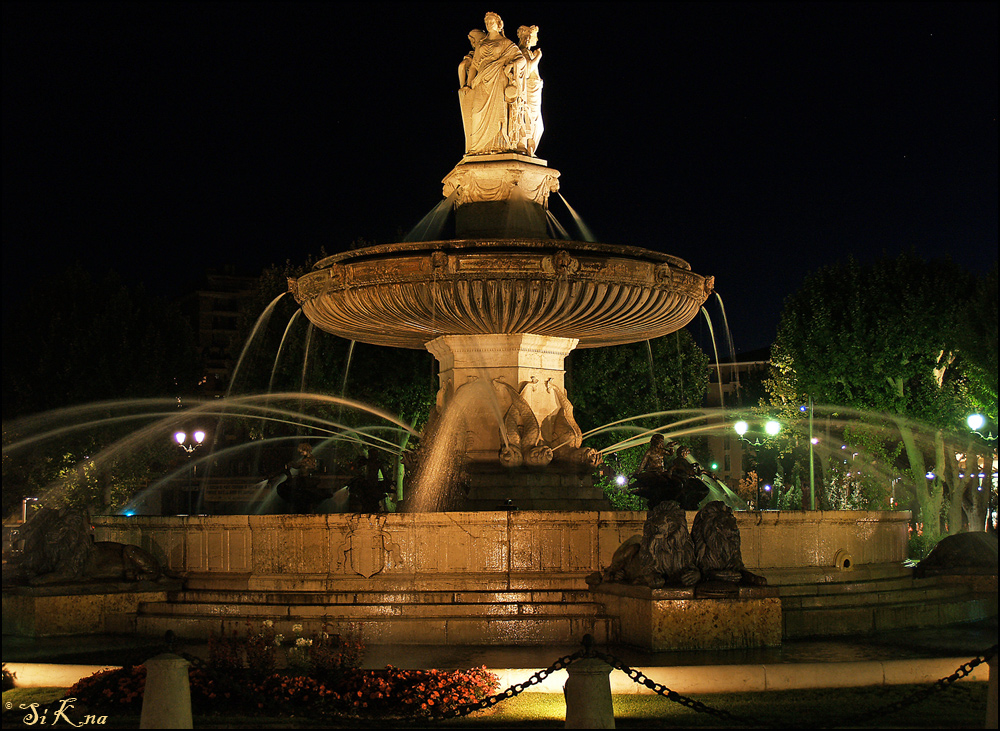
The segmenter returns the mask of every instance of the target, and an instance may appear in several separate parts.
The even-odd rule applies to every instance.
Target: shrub
[[[499,685],[498,678],[484,667],[461,671],[403,670],[389,666],[382,670],[343,669],[338,679],[325,679],[309,674],[273,673],[256,681],[251,680],[247,673],[221,673],[209,668],[191,668],[189,672],[192,704],[201,712],[243,712],[249,707],[282,714],[322,717],[345,715],[378,718],[395,717],[402,718],[427,717],[482,700],[494,693]],[[88,708],[130,709],[139,712],[145,683],[145,666],[101,671],[78,682],[66,693]]]

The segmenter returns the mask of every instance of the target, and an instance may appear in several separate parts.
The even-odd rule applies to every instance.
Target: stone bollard
[[[140,729],[193,729],[188,669],[189,661],[170,653],[164,653],[146,661],[147,672],[140,721]]]
[[[985,724],[985,728],[990,729],[998,729],[998,687],[997,656],[995,655],[988,661],[989,671],[987,708]]]
[[[613,668],[597,658],[587,658],[575,661],[567,667],[569,677],[564,687],[564,694],[566,705],[565,728],[615,729],[615,724],[609,675]]]

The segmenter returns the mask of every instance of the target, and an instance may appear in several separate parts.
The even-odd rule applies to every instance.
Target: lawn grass
[[[613,700],[617,728],[734,728],[758,726],[880,728],[983,728],[988,688],[985,682],[965,681],[890,715],[878,712],[890,704],[905,699],[926,686],[903,685],[860,688],[820,689],[700,695],[695,699],[709,707],[752,720],[747,724],[697,711],[655,695],[616,695]],[[565,702],[561,694],[526,693],[504,701],[490,711],[441,722],[404,723],[403,727],[504,728],[564,728]],[[395,727],[397,723],[357,719],[319,720],[290,715],[261,717],[230,714],[194,715],[195,728],[264,728]],[[49,718],[66,690],[61,688],[25,688],[3,692],[3,728],[25,728],[23,704],[37,703],[50,707]],[[108,716],[105,728],[137,728],[139,719],[135,713],[99,712]],[[69,718],[79,722],[83,709],[68,712]]]

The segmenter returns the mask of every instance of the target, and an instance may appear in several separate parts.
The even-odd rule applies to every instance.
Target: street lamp
[[[735,423],[733,427],[737,434],[740,440],[745,442],[754,446],[760,446],[763,444],[758,437],[754,442],[745,437],[749,430],[749,426],[746,421],[741,420]],[[764,430],[767,435],[773,437],[780,433],[781,427],[780,423],[770,418],[765,424]]]
[[[993,498],[993,470],[995,450],[995,446],[989,454],[983,455],[985,471],[980,477],[985,477],[985,484],[988,491],[987,496],[987,519],[989,527],[993,526],[994,515]],[[966,423],[970,431],[976,434],[989,445],[996,445],[997,438],[990,429],[985,435],[981,432],[987,424],[986,419],[982,414],[972,413],[966,418]],[[967,470],[971,473],[974,467],[979,465],[971,465],[967,463]]]
[[[185,451],[189,460],[193,452],[199,448],[204,443],[206,436],[206,431],[199,429],[195,429],[189,436],[185,431],[179,430],[173,434],[173,438],[178,447]],[[191,488],[187,489],[188,515],[192,514],[193,504],[192,502],[194,489]],[[195,482],[197,474],[197,464],[192,464],[192,483]]]
[[[747,421],[741,420],[736,422],[733,426],[740,440],[756,447],[763,446],[759,437],[752,441],[745,436],[749,431],[749,426]],[[764,425],[764,431],[767,436],[774,437],[780,433],[781,429],[781,423],[773,419],[768,419]],[[759,479],[757,482],[757,493],[756,506],[759,511],[761,508],[761,484]],[[771,485],[765,485],[765,489],[770,497]]]
[[[188,435],[183,431],[177,431],[174,435],[174,439],[178,446],[190,454],[200,447],[205,440],[206,434],[203,430],[197,429],[191,435],[191,440],[188,439]]]

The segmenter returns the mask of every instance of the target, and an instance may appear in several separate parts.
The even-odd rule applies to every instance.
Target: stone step
[[[843,607],[861,605],[870,607],[919,602],[930,602],[954,600],[962,600],[971,597],[971,591],[959,587],[941,586],[896,588],[892,587],[884,587],[874,584],[866,587],[856,587],[844,592],[828,592],[809,595],[804,594],[789,596],[781,595],[782,605],[787,609],[799,608],[804,609],[823,607]]]
[[[787,607],[783,604],[783,635],[785,639],[827,636],[865,634],[908,628],[913,629],[977,621],[995,615],[995,608],[991,609],[987,600],[969,595],[965,598],[952,599],[920,600],[874,605],[855,604],[847,606]]]
[[[588,590],[492,592],[488,591],[416,592],[412,591],[394,592],[365,591],[343,592],[289,592],[220,590],[183,590],[170,593],[170,601],[178,603],[207,603],[211,602],[245,604],[345,605],[364,604],[368,605],[387,604],[459,604],[463,605],[509,603],[560,602],[583,602],[594,601]]]
[[[603,605],[595,602],[553,603],[549,602],[481,603],[463,605],[426,603],[358,604],[325,605],[315,604],[286,604],[191,602],[179,603],[167,601],[143,603],[139,609],[140,615],[230,617],[258,618],[262,619],[321,618],[352,620],[368,617],[445,617],[466,616],[470,617],[589,616],[598,616],[604,613]]]
[[[588,616],[452,617],[366,617],[337,622],[315,617],[291,617],[275,620],[275,629],[287,638],[295,638],[294,625],[301,624],[301,635],[306,636],[324,631],[358,637],[368,645],[383,644],[415,645],[430,644],[459,645],[538,645],[565,644],[567,636],[577,638],[587,634],[593,635],[597,644],[606,643],[618,636],[615,620],[609,617]],[[185,639],[207,639],[211,636],[234,631],[245,632],[247,620],[258,621],[260,617],[208,617],[141,614],[137,619],[137,632],[142,635],[161,636],[168,630]]]

